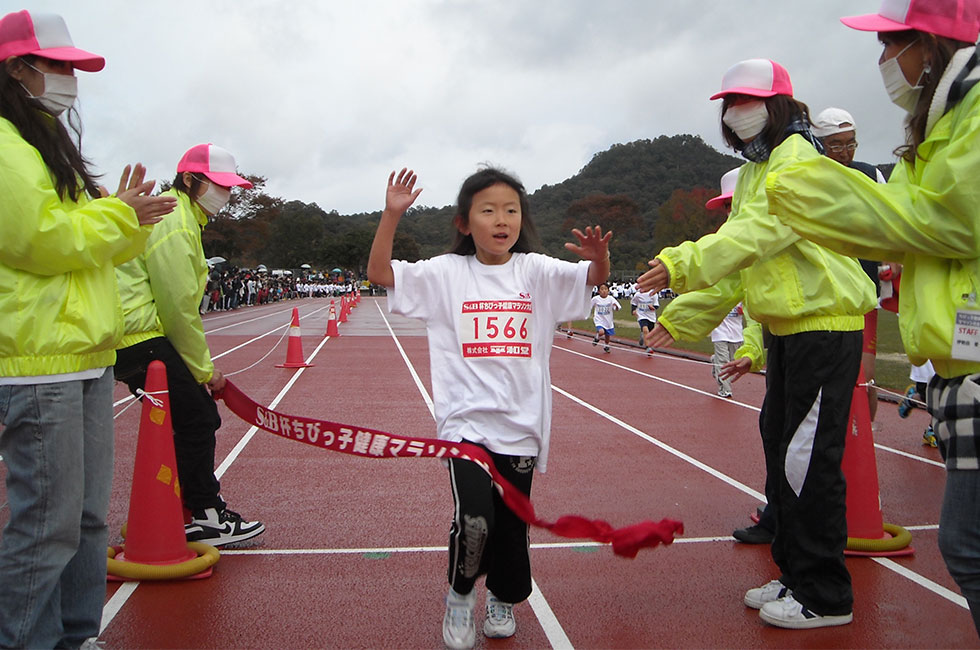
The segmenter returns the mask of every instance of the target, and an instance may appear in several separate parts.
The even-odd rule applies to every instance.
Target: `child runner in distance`
[[[600,336],[604,336],[604,351],[609,352],[610,336],[615,335],[613,315],[614,311],[620,309],[619,300],[611,296],[608,284],[602,282],[599,286],[599,294],[591,298],[591,304],[594,309],[593,316],[596,332],[593,342],[593,346],[598,344]]]
[[[659,306],[659,293],[656,291],[641,291],[637,289],[631,298],[631,311],[636,317],[644,339],[646,335],[653,330],[657,320],[657,315],[656,310]],[[652,355],[653,349],[647,345],[646,350],[648,355]]]
[[[474,443],[487,449],[501,475],[529,496],[534,468],[546,471],[551,420],[550,359],[556,323],[587,316],[592,285],[604,282],[609,273],[608,232],[604,236],[599,227],[571,231],[579,242],[565,247],[585,260],[574,264],[536,253],[537,237],[524,187],[515,177],[488,167],[466,178],[459,193],[454,224],[458,232],[449,253],[412,263],[391,260],[393,239],[399,220],[419,195],[414,172],[404,169],[389,176],[385,205],[368,260],[368,280],[387,287],[390,312],[425,320],[429,345],[435,417],[439,439]],[[527,599],[531,592],[527,525],[506,507],[487,473],[472,461],[450,459],[448,465],[455,510],[449,538],[449,587],[443,624],[443,640],[449,648],[471,648],[476,641],[473,611],[476,600],[475,581],[486,574],[487,598],[483,633],[489,637],[510,637],[516,632],[513,605]]]

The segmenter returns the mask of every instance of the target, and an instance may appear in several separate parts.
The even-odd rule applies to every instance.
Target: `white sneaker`
[[[778,580],[773,580],[766,584],[757,588],[749,589],[746,593],[743,600],[744,604],[749,607],[755,609],[760,609],[767,603],[775,601],[791,594],[791,590],[784,585]]]
[[[474,589],[467,595],[460,595],[451,587],[446,598],[446,609],[443,622],[443,639],[446,646],[453,650],[467,650],[473,647],[476,641],[476,632],[473,614],[473,610],[476,600],[476,593]]]
[[[821,627],[845,625],[851,623],[853,619],[853,612],[842,615],[827,615],[823,616],[813,613],[800,603],[791,594],[777,600],[764,604],[760,610],[760,616],[765,622],[778,627],[793,629],[808,629]]]
[[[516,631],[516,622],[513,613],[514,605],[500,600],[488,589],[486,603],[486,618],[483,627],[485,636],[491,638],[506,638],[514,635]]]

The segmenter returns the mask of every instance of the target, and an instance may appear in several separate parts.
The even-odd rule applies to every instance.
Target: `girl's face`
[[[599,295],[603,298],[607,297],[609,294],[609,287],[606,285],[601,285],[599,288]]]
[[[878,32],[878,39],[884,48],[879,59],[879,65],[888,60],[897,57],[897,61],[907,82],[914,86],[920,84],[925,64],[925,49],[921,37],[910,41],[907,36],[899,37],[900,33]]]
[[[460,219],[456,226],[463,235],[472,235],[475,246],[477,259],[484,264],[494,265],[507,263],[511,256],[510,249],[517,241],[521,232],[522,218],[520,198],[516,190],[503,183],[497,183],[474,194],[466,225]]]

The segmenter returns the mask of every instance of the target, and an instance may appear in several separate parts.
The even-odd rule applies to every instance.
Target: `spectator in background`
[[[870,164],[853,160],[858,143],[856,137],[856,126],[851,115],[843,109],[831,107],[820,112],[815,118],[813,132],[822,142],[827,156],[845,166],[860,171],[871,179],[884,184],[886,180],[878,168]],[[865,380],[868,384],[869,411],[871,420],[875,419],[878,401],[874,382],[876,374],[877,325],[878,319],[877,309],[873,309],[865,315],[865,327],[863,336],[862,365]],[[879,288],[878,269],[880,262],[864,259],[858,259],[864,271],[875,284]]]

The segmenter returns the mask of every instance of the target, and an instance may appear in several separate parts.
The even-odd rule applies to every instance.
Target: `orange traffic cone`
[[[341,298],[341,305],[339,319],[338,319],[340,323],[345,323],[348,321],[349,307],[350,303],[346,295]]]
[[[337,317],[334,302],[334,300],[331,300],[327,327],[326,332],[326,336],[331,337],[338,337],[340,336],[338,328]]]
[[[186,541],[183,514],[173,440],[165,365],[160,361],[152,361],[148,367],[136,453],[124,546],[109,549],[108,578],[118,580],[201,578],[211,576],[211,567],[218,559],[218,551],[209,545]]]
[[[891,556],[912,554],[915,550],[909,547],[911,536],[907,529],[883,522],[868,398],[862,369],[852,399],[848,432],[842,464],[847,486],[846,499],[846,514],[848,537],[845,555]]]
[[[277,364],[277,368],[298,368],[311,367],[313,364],[306,363],[302,348],[302,339],[298,313],[298,309],[294,307],[292,313],[292,317],[289,332],[286,360],[284,364]]]

